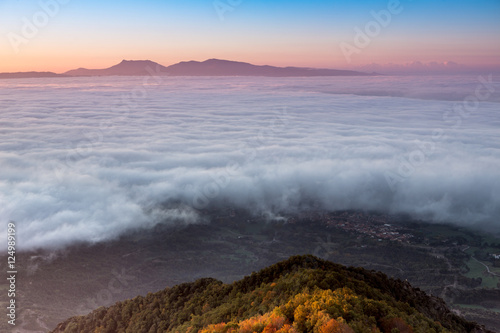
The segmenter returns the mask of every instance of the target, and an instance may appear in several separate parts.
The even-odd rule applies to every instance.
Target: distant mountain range
[[[182,62],[166,67],[149,60],[124,60],[118,64],[105,69],[92,69],[80,68],[68,71],[61,74],[50,72],[32,72],[0,73],[0,78],[26,78],[49,77],[107,76],[146,76],[150,75],[171,76],[255,76],[278,77],[302,77],[335,76],[367,76],[380,75],[376,73],[369,73],[346,70],[324,69],[293,67],[258,66],[249,63],[215,59],[211,59],[201,62],[193,61]]]
[[[30,72],[25,72],[5,73],[0,73],[0,79],[22,78],[33,78],[52,77],[67,77],[67,75],[52,73],[54,72],[38,72],[32,71]]]

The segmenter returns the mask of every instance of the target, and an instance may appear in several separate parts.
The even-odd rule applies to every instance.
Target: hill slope
[[[182,62],[172,65],[167,68],[169,75],[176,76],[257,76],[280,77],[295,77],[326,76],[369,76],[374,74],[370,74],[359,72],[346,70],[320,69],[292,67],[259,66],[248,63],[216,59],[211,59],[201,62],[196,61]]]
[[[70,76],[111,76],[115,75],[126,76],[140,76],[157,75],[157,73],[165,72],[167,68],[152,61],[148,60],[124,60],[118,64],[105,69],[89,69],[81,68],[65,72],[64,74]]]
[[[53,73],[54,72],[35,72],[31,71],[33,72],[24,72],[4,73],[0,73],[0,79],[7,79],[26,78],[33,78],[62,77],[66,77],[66,75]]]
[[[211,278],[201,279],[191,283],[185,283],[153,294],[118,303],[108,308],[99,308],[87,316],[73,317],[58,325],[52,333],[67,332],[267,332],[480,332],[488,332],[483,328],[452,314],[441,299],[427,296],[424,292],[413,288],[409,283],[391,279],[382,273],[339,265],[310,256],[294,256],[285,261],[278,263],[231,284],[226,284]]]

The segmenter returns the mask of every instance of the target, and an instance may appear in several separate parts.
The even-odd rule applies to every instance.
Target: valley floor
[[[130,234],[119,239],[105,244],[75,246],[64,251],[28,253],[21,254],[18,259],[20,268],[19,281],[19,324],[26,332],[45,332],[66,318],[79,314],[85,314],[102,305],[109,306],[118,301],[153,292],[184,282],[204,277],[212,277],[227,282],[232,282],[260,269],[297,254],[310,254],[348,266],[358,266],[383,272],[390,276],[408,281],[425,292],[443,298],[454,312],[500,332],[500,266],[491,254],[500,253],[500,238],[453,226],[432,224],[411,220],[405,217],[363,212],[313,212],[287,216],[272,222],[265,216],[254,216],[246,211],[227,209],[203,212],[211,222],[205,224],[173,227],[159,226],[150,231]],[[1,329],[11,329],[3,323]]]

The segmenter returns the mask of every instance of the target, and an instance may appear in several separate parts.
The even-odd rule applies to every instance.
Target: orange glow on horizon
[[[368,50],[363,50],[358,54],[353,55],[351,63],[348,63],[340,51],[334,48],[334,52],[326,53],[315,53],[315,57],[311,57],[306,54],[293,54],[285,52],[259,52],[255,50],[251,52],[244,52],[207,50],[197,55],[186,52],[165,55],[165,52],[157,52],[146,55],[146,52],[125,52],[121,55],[115,55],[119,52],[102,53],[94,56],[90,51],[74,55],[68,51],[62,52],[27,53],[23,52],[17,55],[0,54],[0,72],[25,72],[30,71],[63,73],[70,70],[79,68],[98,69],[107,68],[117,64],[122,60],[151,60],[164,66],[168,66],[183,61],[202,61],[213,58],[245,62],[257,65],[268,65],[282,67],[292,66],[305,67],[347,69],[355,69],[370,64],[378,64],[383,66],[389,64],[403,65],[417,61],[428,63],[435,61],[439,63],[450,61],[463,65],[478,68],[500,68],[500,63],[498,57],[485,55],[481,57],[474,55],[461,57],[460,60],[446,58],[446,54],[441,55],[441,57],[423,56],[416,55],[406,51],[394,52],[387,54],[386,48],[374,46]]]

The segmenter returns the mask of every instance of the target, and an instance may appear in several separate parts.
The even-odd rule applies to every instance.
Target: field
[[[482,280],[481,288],[497,288],[497,286],[500,281],[499,277],[494,276],[488,273],[484,265],[473,259],[471,259],[465,263],[470,269],[470,271],[464,274],[467,277],[472,278],[476,278],[480,277]]]

